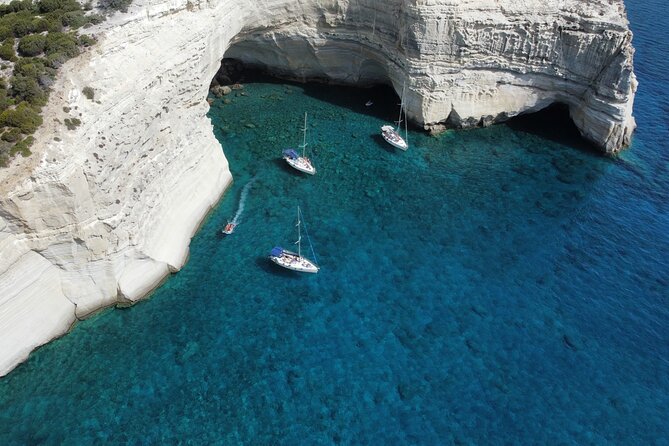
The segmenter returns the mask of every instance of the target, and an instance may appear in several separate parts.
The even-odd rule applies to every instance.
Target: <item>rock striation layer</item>
[[[347,83],[391,82],[399,92],[405,84],[408,116],[427,127],[485,125],[559,102],[568,104],[572,118],[585,137],[612,153],[625,146],[635,125],[631,113],[636,83],[632,68],[633,49],[622,0],[500,1],[462,0],[258,0],[246,3],[229,0],[136,0],[131,10],[94,29],[99,41],[92,51],[64,65],[46,110],[46,124],[38,132],[34,155],[0,171],[0,376],[25,359],[32,349],[66,332],[76,319],[108,305],[135,302],[153,289],[166,275],[182,267],[187,258],[189,241],[201,221],[232,180],[227,163],[206,116],[208,87],[224,54],[298,78],[320,78]],[[70,131],[61,122],[76,116],[83,124]],[[86,85],[95,89],[95,102],[80,93]]]
[[[394,0],[383,2],[372,0],[332,1],[329,7],[315,7],[329,2],[295,2],[294,20],[286,20],[285,16],[270,14],[257,24],[249,23],[237,37],[226,55],[298,79],[323,78],[344,83],[392,82],[397,92],[407,87],[407,110],[410,118],[428,128],[443,126],[468,127],[491,124],[522,113],[536,111],[556,102],[568,104],[571,116],[583,136],[607,152],[613,153],[628,145],[635,123],[631,113],[636,84],[632,63],[633,47],[622,0],[564,1],[470,0]]]

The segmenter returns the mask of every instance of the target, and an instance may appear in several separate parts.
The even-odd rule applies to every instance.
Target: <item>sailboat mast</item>
[[[306,142],[307,121],[307,113],[305,112],[304,122],[303,133],[303,140],[302,151],[301,155],[304,157],[305,156]]]
[[[403,87],[399,112],[396,131],[399,135],[401,129],[402,115],[403,104],[404,96],[405,84],[403,84]]]
[[[408,139],[408,118],[406,114],[406,110],[404,110],[404,114],[405,130],[405,143],[407,144],[407,148],[409,144]],[[403,98],[404,96],[404,86],[403,88]],[[403,100],[402,98],[402,102],[403,104]]]
[[[298,256],[301,257],[301,237],[300,222],[301,224],[300,217],[300,210],[298,205],[297,212],[297,217],[298,237],[297,243],[298,247]]]

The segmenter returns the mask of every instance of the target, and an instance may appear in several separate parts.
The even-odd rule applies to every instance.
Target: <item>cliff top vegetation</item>
[[[10,159],[19,152],[24,156],[30,155],[30,146],[35,139],[31,136],[42,123],[41,110],[46,103],[58,69],[67,60],[80,54],[83,49],[94,44],[96,40],[85,34],[80,34],[78,30],[103,22],[106,14],[119,10],[126,11],[132,0],[101,0],[96,10],[90,1],[83,4],[76,0],[14,0],[0,7],[0,166],[6,166]]]

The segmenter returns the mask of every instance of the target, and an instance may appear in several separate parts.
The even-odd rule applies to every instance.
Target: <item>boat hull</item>
[[[316,172],[316,170],[308,159],[303,157],[291,158],[286,156],[284,159],[290,166],[297,170],[310,175],[314,175]]]
[[[228,222],[222,231],[223,234],[228,235],[232,234],[234,231],[236,227],[236,224],[232,222]]]
[[[284,250],[282,254],[277,256],[273,255],[268,256],[271,261],[280,266],[287,269],[299,272],[312,273],[316,273],[319,271],[319,267],[317,266],[310,260],[300,256],[296,253]]]
[[[395,147],[401,150],[406,151],[408,148],[408,146],[404,139],[395,131],[395,129],[390,126],[384,126],[381,128],[382,132],[382,136],[386,142]]]

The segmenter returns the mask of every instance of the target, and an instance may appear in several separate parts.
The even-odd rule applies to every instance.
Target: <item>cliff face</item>
[[[258,0],[253,2],[137,0],[129,14],[117,16],[96,30],[100,42],[92,51],[65,65],[46,111],[45,126],[38,131],[34,155],[0,171],[0,375],[8,372],[37,346],[67,331],[75,320],[101,307],[140,299],[168,274],[184,265],[191,235],[232,179],[226,161],[206,116],[206,91],[223,55],[261,64],[295,77],[323,77],[348,83],[392,82],[399,91],[404,83],[409,116],[431,128],[445,122],[461,126],[486,124],[558,101],[569,105],[572,117],[584,135],[612,153],[625,145],[634,126],[630,112],[636,83],[632,71],[632,46],[621,0],[557,1],[392,0],[383,2],[370,0]],[[78,117],[83,124],[71,132],[60,123],[67,117]],[[87,100],[80,92],[85,85],[95,89],[95,101]]]
[[[445,124],[461,127],[485,125],[525,112],[535,111],[557,102],[568,104],[572,118],[584,136],[611,154],[627,145],[635,125],[631,114],[636,82],[632,67],[633,47],[622,0],[565,1],[469,0],[394,0],[383,2],[372,0],[341,0],[319,8],[309,2],[294,2],[303,8],[291,12],[297,20],[286,20],[285,16],[272,14],[257,23],[249,22],[235,39],[227,55],[297,78],[321,77],[347,83],[392,82],[398,92],[406,83],[408,112],[411,118],[429,128]]]
[[[92,51],[65,65],[45,112],[45,128],[39,129],[33,155],[0,172],[0,323],[0,376],[24,359],[32,349],[67,331],[76,318],[113,303],[136,301],[156,286],[169,272],[181,269],[187,257],[189,241],[206,213],[213,206],[232,179],[226,161],[206,114],[208,85],[216,71],[228,40],[239,30],[231,26],[217,28],[218,21],[237,23],[233,10],[216,9],[217,20],[199,18],[212,12],[189,13],[184,2],[181,12],[170,11],[170,3],[138,5],[129,15],[119,16],[99,31],[99,43]],[[67,117],[78,117],[83,124],[72,132],[60,123]],[[95,89],[95,101],[88,100],[80,93],[85,85]]]

